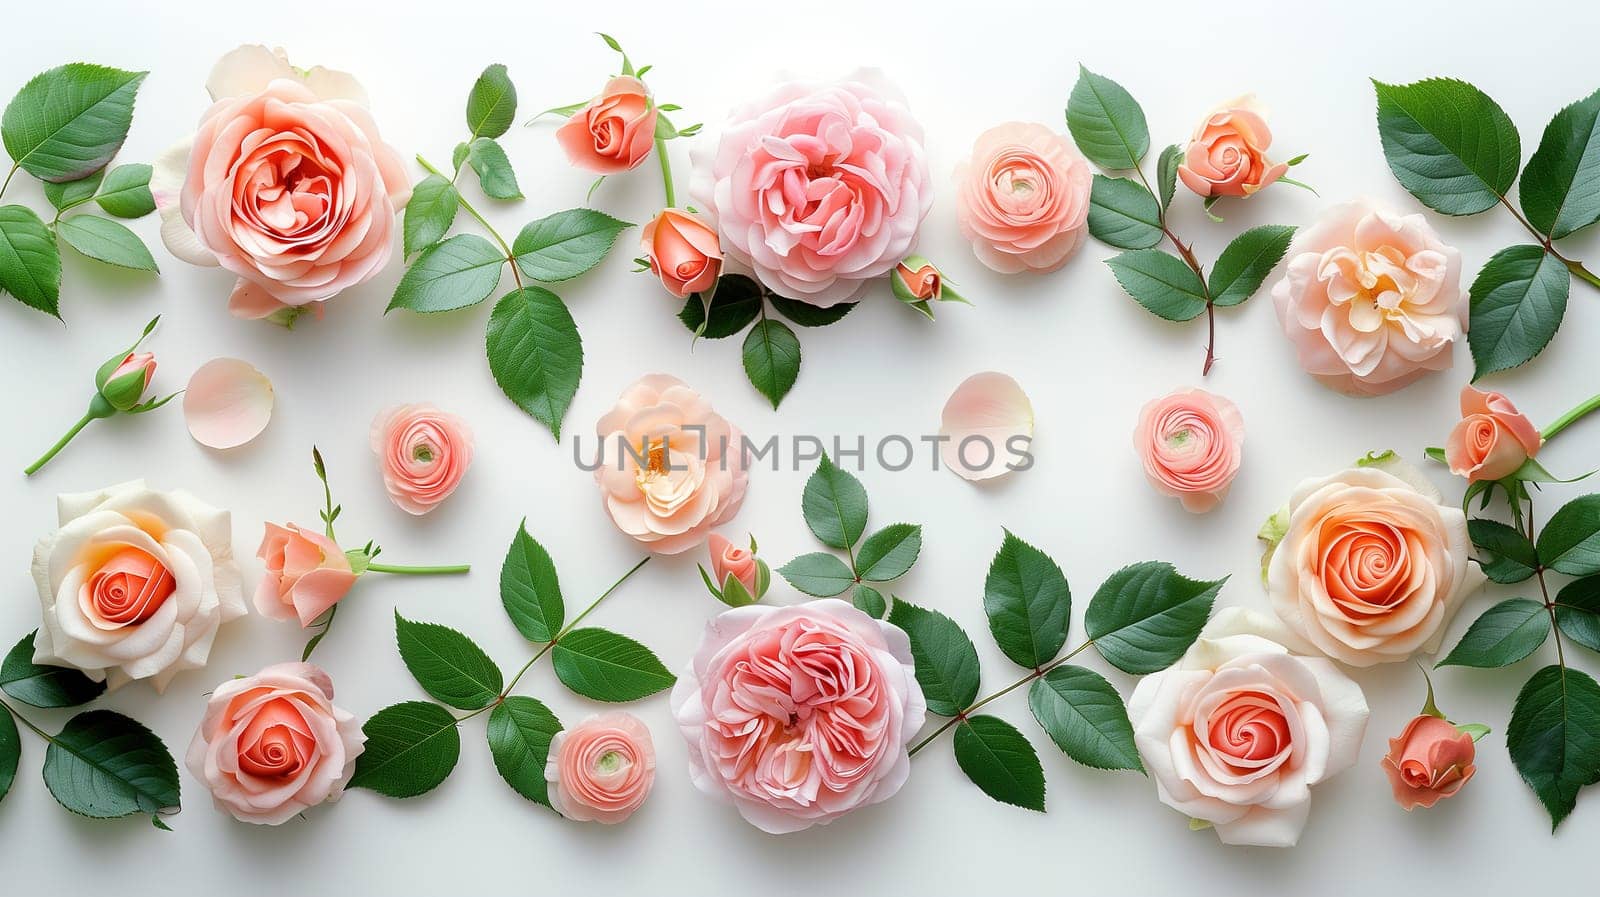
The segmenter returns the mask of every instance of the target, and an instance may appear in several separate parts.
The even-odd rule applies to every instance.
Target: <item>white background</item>
[[[714,133],[729,107],[762,91],[779,72],[831,77],[863,63],[884,67],[924,124],[938,192],[920,247],[958,279],[976,308],[949,307],[932,326],[876,289],[841,326],[800,333],[806,354],[799,382],[777,415],[743,378],[736,340],[691,345],[659,287],[629,270],[635,230],[601,269],[561,289],[585,337],[586,368],[561,447],[498,392],[482,356],[486,306],[434,317],[382,313],[400,264],[290,331],[228,317],[229,275],[187,267],[160,249],[154,216],[135,223],[163,265],[160,280],[109,271],[67,253],[61,325],[10,300],[0,302],[0,393],[7,408],[2,465],[17,472],[81,413],[95,366],[160,312],[158,388],[179,389],[195,366],[219,354],[248,358],[276,382],[278,410],[263,438],[231,454],[210,453],[189,440],[178,409],[96,424],[37,477],[0,476],[0,631],[7,645],[39,623],[28,567],[34,541],[54,526],[54,495],[142,477],[230,508],[247,584],[261,572],[253,556],[263,520],[315,522],[320,494],[307,457],[314,442],[326,453],[347,539],[378,539],[392,563],[472,562],[470,577],[362,581],[317,657],[335,676],[339,703],[362,717],[396,701],[425,697],[394,652],[391,609],[468,631],[510,672],[529,655],[497,601],[498,564],[521,517],[557,560],[569,606],[582,606],[642,554],[612,528],[570,448],[637,375],[660,370],[686,379],[753,436],[934,433],[949,390],[975,370],[1004,369],[1024,384],[1038,412],[1037,469],[979,489],[944,471],[865,472],[875,526],[903,519],[925,525],[924,556],[895,592],[956,617],[979,644],[986,694],[1017,677],[987,635],[981,581],[1004,525],[1053,554],[1073,584],[1076,621],[1100,580],[1124,563],[1160,557],[1195,576],[1233,575],[1221,601],[1262,606],[1255,529],[1300,478],[1334,471],[1369,449],[1395,448],[1414,458],[1447,433],[1471,362],[1463,344],[1453,368],[1390,397],[1358,401],[1324,390],[1300,372],[1266,297],[1219,314],[1219,365],[1201,381],[1204,324],[1158,321],[1120,293],[1095,242],[1055,275],[1000,277],[978,265],[956,230],[949,174],[982,129],[1013,118],[1064,128],[1062,112],[1080,61],[1122,82],[1144,103],[1155,148],[1181,140],[1211,104],[1253,90],[1273,109],[1274,156],[1312,155],[1297,171],[1322,197],[1281,185],[1207,223],[1194,196],[1180,191],[1175,222],[1208,261],[1237,230],[1262,222],[1307,224],[1326,204],[1364,194],[1413,210],[1381,158],[1368,76],[1400,82],[1439,73],[1468,77],[1497,98],[1520,127],[1527,156],[1552,113],[1597,87],[1592,4],[1347,3],[1325,13],[1308,4],[919,4],[895,11],[867,4],[521,3],[122,3],[13,4],[6,14],[0,95],[47,67],[78,59],[150,71],[122,161],[147,160],[190,130],[208,102],[202,85],[215,58],[243,41],[286,46],[296,63],[351,70],[366,84],[386,139],[442,162],[462,133],[465,92],[486,63],[507,62],[528,114],[589,96],[617,64],[592,31],[613,32],[650,73],[657,95]],[[1591,880],[1600,798],[1588,793],[1558,834],[1507,758],[1503,736],[1515,691],[1555,650],[1550,646],[1505,671],[1442,670],[1434,677],[1446,712],[1496,729],[1479,747],[1479,775],[1459,797],[1407,815],[1393,804],[1378,758],[1422,700],[1421,675],[1408,663],[1357,673],[1374,711],[1359,765],[1315,790],[1312,818],[1297,851],[1227,848],[1158,802],[1148,778],[1086,770],[1062,756],[1029,719],[1021,691],[991,706],[1030,735],[1047,769],[1050,811],[1045,816],[992,803],[964,779],[944,743],[920,756],[902,794],[826,828],[770,838],[693,789],[664,693],[634,707],[654,731],[661,761],[655,793],[635,818],[617,828],[567,823],[511,792],[492,768],[480,718],[463,725],[461,765],[435,793],[400,803],[363,790],[277,829],[241,825],[214,810],[201,784],[183,770],[184,811],[166,835],[140,819],[93,822],[58,809],[38,778],[43,746],[27,731],[19,780],[0,810],[0,861],[8,893],[187,893],[218,883],[233,893],[641,892],[715,894],[837,886],[868,893],[1335,893],[1557,886]],[[1148,398],[1200,383],[1237,401],[1249,428],[1244,467],[1225,505],[1194,517],[1147,487],[1129,444],[1138,409]],[[382,406],[428,399],[465,416],[478,433],[478,456],[460,491],[435,514],[417,521],[388,504],[367,444],[369,421]],[[163,697],[141,683],[101,701],[150,724],[181,758],[214,684],[299,654],[299,629],[251,617],[224,630],[208,670],[182,675]],[[719,606],[699,586],[695,554],[654,560],[591,619],[639,636],[677,669]],[[1492,379],[1541,425],[1599,388],[1600,293],[1577,283],[1561,334],[1532,366]],[[533,217],[582,203],[591,178],[565,165],[546,123],[504,138],[528,200],[481,204],[508,236]],[[817,546],[798,513],[804,477],[786,465],[757,471],[732,535],[755,531],[773,565]],[[1525,239],[1508,214],[1494,212],[1469,220],[1431,219],[1473,274],[1495,249]],[[593,204],[635,222],[661,204],[654,168],[607,180]],[[1557,472],[1597,466],[1600,419],[1560,436],[1542,458]],[[544,664],[519,686],[574,722],[596,708],[564,691]],[[1446,644],[1503,591],[1472,596]],[[5,199],[45,207],[36,184],[21,175]],[[1594,231],[1568,246],[1577,257],[1600,260]],[[1539,499],[1541,519],[1576,489],[1557,487]],[[687,184],[687,147],[675,144],[681,194]],[[1431,475],[1454,498],[1461,487],[1435,466]],[[68,713],[32,712],[54,728]]]

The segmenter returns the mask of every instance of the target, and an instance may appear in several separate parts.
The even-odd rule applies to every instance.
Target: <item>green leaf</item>
[[[126,268],[155,272],[159,270],[151,254],[139,237],[126,227],[112,220],[93,215],[83,214],[63,218],[57,224],[57,233],[66,242],[83,255],[101,262]]]
[[[0,664],[0,689],[16,700],[39,708],[60,708],[80,705],[95,699],[106,691],[106,684],[90,679],[80,671],[73,668],[35,664],[32,659],[35,651],[36,631],[27,635],[11,649]]]
[[[156,206],[149,184],[153,171],[151,164],[133,163],[116,166],[106,174],[94,199],[104,211],[116,217],[127,219],[135,219],[155,211]]]
[[[508,550],[500,575],[500,592],[503,605],[509,617],[521,635],[531,642],[542,643],[551,641],[564,623],[564,603],[555,566],[547,550],[527,533],[524,519]]]
[[[1148,127],[1142,109],[1129,93],[1117,83],[1080,66],[1080,74],[1071,92],[1066,112],[1067,127],[1078,147],[1088,159],[1104,169],[1125,170],[1137,168],[1149,147]]]
[[[852,604],[858,609],[876,619],[882,619],[888,608],[887,603],[882,594],[871,586],[864,584],[858,584],[852,592]]]
[[[455,719],[443,706],[426,701],[407,701],[382,709],[363,725],[366,742],[347,787],[366,788],[393,798],[409,798],[431,791],[445,780],[457,764],[460,754],[460,738]]]
[[[676,679],[651,650],[629,637],[599,628],[583,628],[570,631],[558,641],[552,651],[552,661],[557,677],[575,693],[594,700],[608,702],[624,702],[642,699],[672,686]]]
[[[500,137],[508,131],[515,117],[517,102],[516,91],[504,64],[491,64],[485,68],[475,82],[469,94],[466,109],[466,124],[473,137]]]
[[[1161,207],[1154,196],[1143,185],[1126,178],[1111,178],[1097,173],[1093,178],[1088,217],[1088,225],[1091,235],[1102,242],[1121,249],[1146,249],[1156,246],[1163,238],[1161,223]]]
[[[57,801],[69,811],[96,819],[116,818],[138,813],[154,816],[177,811],[180,803],[180,785],[175,761],[161,740],[141,723],[109,710],[90,710],[74,716],[50,742],[46,750],[43,772],[45,784]]]
[[[1099,653],[1111,664],[1124,672],[1139,675],[1157,672],[1178,660],[1199,635],[1216,597],[1227,578],[1214,581],[1193,580],[1179,574],[1172,565],[1162,562],[1142,562],[1125,567],[1112,575],[1096,591],[1085,614],[1085,626]]]
[[[1560,239],[1600,221],[1600,90],[1558,112],[1545,129],[1539,145],[1525,167],[1519,189],[1520,203],[1530,223],[1552,239]]]
[[[865,530],[868,514],[868,499],[865,489],[856,477],[835,465],[825,453],[819,460],[818,466],[806,483],[802,498],[802,513],[808,526],[818,540],[831,547],[845,549],[853,546]]]
[[[1468,521],[1469,537],[1478,551],[1478,560],[1486,576],[1494,582],[1508,584],[1521,582],[1534,575],[1538,562],[1534,546],[1521,532],[1501,522],[1483,518],[1475,518]]]
[[[1545,641],[1550,629],[1549,614],[1541,603],[1523,598],[1513,598],[1498,603],[1483,613],[1469,628],[1455,647],[1437,666],[1464,666],[1482,668],[1503,667],[1524,659],[1531,654]]]
[[[506,259],[496,247],[484,238],[473,234],[459,234],[425,248],[403,275],[385,312],[399,308],[425,313],[449,311],[472,306],[487,299],[499,284],[502,266]]]
[[[801,359],[801,351],[798,339],[786,325],[774,319],[763,318],[752,327],[743,344],[742,350],[744,367],[751,384],[766,397],[775,409],[797,381]]]
[[[1214,303],[1219,306],[1234,306],[1242,303],[1255,294],[1286,252],[1295,231],[1291,226],[1265,225],[1246,230],[1228,244],[1219,256],[1209,277],[1209,290]]]
[[[1591,576],[1568,583],[1559,592],[1556,597],[1555,618],[1559,631],[1575,643],[1600,653],[1600,576]]]
[[[1433,78],[1406,85],[1391,85],[1375,81],[1379,135],[1388,164],[1401,185],[1428,207],[1449,215],[1471,215],[1492,207],[1512,188],[1521,160],[1520,140],[1512,121],[1494,101],[1473,85],[1454,79]]]
[[[1052,669],[1030,686],[1029,705],[1035,718],[1060,749],[1077,762],[1094,768],[1144,770],[1135,745],[1133,729],[1123,701],[1112,685],[1099,674],[1082,667],[1063,665]]]
[[[867,537],[861,544],[857,558],[857,567],[863,580],[871,582],[886,582],[903,576],[916,561],[922,546],[921,526],[897,522],[885,527]]]
[[[405,208],[403,227],[403,249],[407,257],[442,240],[454,221],[459,205],[459,193],[455,185],[441,175],[430,174],[414,186],[412,195]]]
[[[1006,530],[1002,544],[992,560],[984,585],[984,606],[992,633],[1002,652],[1015,663],[1025,668],[1036,669],[1053,659],[1065,644],[1070,624],[1071,601],[1070,588],[1062,570],[1048,555]]]
[[[919,607],[896,597],[887,620],[907,633],[915,665],[915,676],[922,688],[929,711],[940,716],[954,717],[966,710],[976,700],[980,683],[979,662],[975,647],[964,631],[949,617],[937,611]]]
[[[499,697],[504,684],[501,671],[481,648],[461,632],[441,625],[407,620],[395,611],[396,636],[400,655],[407,668],[425,691],[441,702],[462,710],[477,710],[487,706]]]
[[[1579,789],[1600,780],[1600,685],[1587,675],[1575,669],[1554,665],[1541,669],[1530,678],[1518,695],[1506,733],[1507,744],[1513,764],[1550,814],[1553,830],[1574,809]]]
[[[525,225],[513,242],[513,252],[517,266],[526,277],[546,283],[563,281],[584,274],[600,263],[611,250],[619,234],[633,224],[591,209],[575,208],[555,213]]]
[[[1170,204],[1175,192],[1178,169],[1184,158],[1183,148],[1176,144],[1166,146],[1158,158],[1157,179],[1160,192],[1161,206],[1165,210]]]
[[[989,796],[997,801],[1040,812],[1045,810],[1045,780],[1038,756],[1029,741],[1012,725],[996,717],[980,715],[969,718],[957,726],[954,738],[954,751],[957,763],[970,780]]]
[[[77,180],[58,183],[45,181],[42,186],[44,194],[53,207],[59,210],[87,202],[95,196],[105,176],[104,170],[94,172],[87,176]]]
[[[1570,289],[1570,276],[1562,262],[1535,245],[1517,245],[1498,251],[1480,270],[1470,289],[1470,313],[1469,344],[1475,365],[1474,379],[1523,364],[1535,357],[1553,338],[1563,318]]]
[[[820,327],[830,325],[840,320],[852,311],[860,303],[837,303],[827,308],[823,308],[801,301],[770,294],[767,297],[775,310],[795,324],[804,327]]]
[[[690,332],[709,339],[722,339],[740,332],[760,315],[762,307],[762,290],[755,281],[742,275],[725,275],[719,279],[711,296],[709,323],[706,318],[706,304],[701,293],[689,296],[679,313],[678,318]]]
[[[1589,494],[1570,501],[1552,516],[1538,536],[1538,556],[1548,568],[1574,576],[1589,576],[1600,572],[1600,494]]]
[[[21,759],[21,739],[15,723],[9,712],[0,713],[0,801],[3,801],[15,779],[15,775]]]
[[[1179,258],[1169,253],[1153,249],[1126,251],[1107,261],[1120,285],[1129,295],[1154,314],[1172,321],[1188,321],[1204,312],[1206,307],[1205,286],[1197,275]]]
[[[855,585],[855,577],[846,563],[833,555],[823,552],[815,552],[798,556],[777,570],[793,587],[806,594],[816,597],[832,597],[840,594]]]
[[[521,795],[544,806],[551,807],[545,771],[551,743],[555,735],[563,729],[560,721],[542,702],[530,697],[515,695],[508,697],[490,712],[487,728],[487,739],[496,768],[508,784]]]
[[[478,175],[480,185],[486,195],[494,199],[509,200],[523,197],[510,161],[504,149],[491,137],[479,137],[470,142],[467,162]]]
[[[491,372],[504,393],[525,412],[548,427],[558,442],[562,420],[575,394],[581,377],[583,360],[582,342],[575,323],[563,302],[553,292],[530,285],[507,294],[497,302],[488,323],[486,346]]]
[[[9,155],[20,167],[41,180],[59,182],[78,180],[104,167],[120,150],[131,124],[135,98],[147,72],[132,72],[86,63],[73,63],[47,70],[31,79],[13,98],[0,119],[0,136]]]
[[[59,318],[59,296],[61,273],[60,256],[53,236],[39,217],[31,210],[19,205],[0,206],[0,291],[8,292],[30,307]]]

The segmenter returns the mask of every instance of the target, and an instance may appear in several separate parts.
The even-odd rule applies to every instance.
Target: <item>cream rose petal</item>
[[[246,444],[262,432],[270,419],[274,403],[274,391],[270,380],[252,365],[239,359],[219,357],[201,366],[190,379],[183,401],[183,409],[187,425],[192,437],[201,444],[214,449],[228,449]]]
[[[1034,413],[1030,401],[1015,379],[1000,372],[983,372],[970,376],[955,389],[944,407],[940,434],[949,438],[940,447],[944,462],[956,474],[971,481],[994,479],[1009,473],[1014,455],[1011,441],[1020,437],[1031,441],[1034,424]]]

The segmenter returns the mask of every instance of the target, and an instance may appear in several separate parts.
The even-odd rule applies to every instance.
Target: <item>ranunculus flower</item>
[[[278,663],[252,676],[225,681],[211,693],[203,719],[185,758],[190,772],[210,789],[216,806],[242,822],[270,825],[282,824],[313,806],[338,801],[364,747],[365,737],[357,717],[333,705],[333,683],[325,671],[309,663]]]
[[[742,503],[749,480],[740,431],[715,411],[708,402],[679,379],[661,373],[643,376],[623,392],[614,408],[599,420],[595,429],[601,443],[595,473],[605,508],[618,528],[654,553],[677,554],[702,544],[712,529],[732,519]]]
[[[1186,186],[1201,197],[1242,197],[1251,195],[1282,177],[1288,170],[1287,163],[1275,163],[1266,157],[1272,138],[1262,107],[1253,95],[1245,95],[1220,105],[1197,127],[1186,148],[1177,173]]]
[[[1374,466],[1350,468],[1328,477],[1303,480],[1289,501],[1286,529],[1267,566],[1267,588],[1274,611],[1286,625],[1334,659],[1359,667],[1405,660],[1417,652],[1436,654],[1446,628],[1468,594],[1486,581],[1481,571],[1470,565],[1467,519],[1460,509],[1441,503],[1441,496],[1414,469],[1395,461],[1389,472]]]
[[[1333,206],[1316,224],[1298,231],[1287,253],[1286,275],[1273,286],[1272,295],[1280,321],[1305,370],[1328,387],[1353,395],[1380,395],[1400,389],[1429,372],[1446,369],[1453,363],[1452,348],[1467,331],[1468,302],[1460,287],[1460,258],[1457,250],[1443,244],[1421,214],[1401,216],[1382,211],[1363,201]]]
[[[832,84],[793,82],[781,85],[758,102],[735,109],[713,150],[695,147],[692,193],[697,203],[715,219],[724,252],[754,269],[757,278],[776,293],[823,308],[854,300],[867,282],[885,274],[908,254],[932,202],[931,179],[924,153],[922,127],[912,118],[900,94],[875,70],[863,70]]]
[[[213,101],[193,138],[157,158],[151,189],[162,214],[162,238],[173,254],[196,265],[221,266],[240,277],[230,299],[229,308],[236,317],[287,320],[308,307],[320,312],[320,303],[376,275],[388,263],[394,243],[395,216],[410,198],[410,182],[399,154],[381,140],[361,87],[350,75],[317,67],[302,72],[290,65],[285,55],[258,45],[241,47],[222,57],[206,84]]]
[[[282,526],[268,522],[257,556],[264,562],[266,570],[254,596],[255,607],[262,615],[278,620],[298,619],[302,627],[308,627],[346,595],[358,578],[346,555],[334,541],[322,533],[292,523]]]
[[[472,431],[460,417],[426,404],[412,404],[393,407],[379,413],[374,419],[370,439],[389,497],[397,507],[413,515],[425,515],[456,490],[473,458],[474,442]]]
[[[1150,482],[1160,493],[1179,498],[1186,510],[1196,513],[1209,512],[1223,499],[1239,469],[1245,432],[1242,415],[1230,400],[1201,389],[1182,390],[1151,401],[1142,408],[1132,442]]]
[[[594,716],[575,727],[558,732],[551,741],[545,773],[551,805],[562,815],[574,821],[613,824],[622,822],[641,806],[652,789],[656,766],[654,746],[649,730],[638,718],[626,712],[613,711]]]
[[[1440,800],[1455,795],[1475,774],[1475,746],[1473,738],[1445,720],[1429,714],[1421,714],[1410,721],[1400,736],[1389,740],[1390,750],[1382,759],[1381,764],[1390,781],[1396,802],[1408,812],[1418,806],[1430,808]]]
[[[1067,138],[1040,124],[1010,122],[993,127],[978,137],[971,157],[957,168],[956,177],[959,187],[957,211],[961,232],[972,244],[974,252],[986,266],[1001,273],[1050,272],[1062,266],[1086,238],[1092,174],[1087,162]]]
[[[59,529],[40,540],[34,551],[32,570],[44,616],[35,642],[35,663],[72,666],[113,689],[137,679],[148,679],[162,692],[176,673],[204,667],[219,626],[245,614],[239,572],[233,556],[230,514],[200,501],[185,491],[157,492],[138,480],[96,491],[58,496]]]
[[[925,720],[926,707],[905,632],[835,598],[786,607],[751,605],[726,611],[708,623],[699,649],[671,692],[672,711],[688,744],[692,780],[702,791],[733,803],[748,822],[769,833],[782,834],[831,821],[852,810],[891,798],[911,772],[908,745]]]
[[[1465,384],[1460,395],[1461,419],[1451,431],[1445,445],[1446,459],[1451,472],[1472,481],[1502,479],[1514,473],[1527,460],[1536,456],[1544,441],[1540,431],[1506,396],[1497,392],[1480,390]]]
[[[651,271],[671,294],[680,298],[712,288],[721,272],[723,257],[715,231],[697,216],[681,210],[668,208],[646,224],[641,234],[641,249]]]
[[[634,169],[648,158],[654,143],[658,113],[643,82],[635,76],[620,75],[609,79],[600,94],[575,113],[555,132],[558,141],[572,165],[603,176]]]
[[[1174,666],[1140,680],[1127,704],[1137,747],[1162,802],[1193,819],[1211,823],[1224,844],[1283,847],[1295,845],[1309,816],[1311,787],[1354,765],[1370,714],[1361,688],[1327,659],[1302,655],[1308,650],[1271,618],[1241,608],[1220,610],[1188,652]]]

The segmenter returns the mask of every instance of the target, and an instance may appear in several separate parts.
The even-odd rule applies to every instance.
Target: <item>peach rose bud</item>
[[[319,532],[290,523],[284,526],[268,523],[257,556],[265,563],[266,571],[254,597],[256,611],[270,618],[283,620],[297,618],[303,627],[309,627],[347,594],[358,578],[347,556],[332,539]]]
[[[1451,431],[1445,446],[1445,454],[1450,471],[1471,481],[1497,481],[1512,475],[1529,459],[1535,457],[1544,443],[1540,431],[1507,397],[1497,392],[1479,390],[1466,384],[1460,396],[1462,418]]]
[[[641,238],[642,260],[670,293],[681,299],[713,288],[722,269],[723,256],[715,230],[694,214],[674,208],[665,209],[643,227]]]
[[[609,80],[601,92],[557,130],[556,137],[572,165],[603,176],[630,170],[638,166],[649,156],[655,137],[657,110],[644,83],[635,76],[619,75]]]
[[[1389,740],[1390,751],[1380,762],[1390,781],[1396,802],[1408,812],[1418,806],[1430,808],[1440,800],[1455,795],[1475,774],[1475,746],[1473,737],[1446,720],[1425,713],[1412,719],[1400,736]]]
[[[1186,149],[1177,175],[1189,189],[1204,198],[1249,196],[1277,180],[1287,172],[1288,164],[1272,162],[1265,153],[1273,140],[1261,107],[1253,95],[1246,95],[1220,105],[1197,127]]]
[[[652,789],[656,766],[654,746],[649,730],[637,717],[625,712],[615,711],[597,715],[572,728],[557,733],[551,741],[545,774],[551,806],[568,819],[613,824],[622,822],[640,807]]]
[[[971,304],[953,289],[941,271],[925,258],[919,255],[912,255],[900,262],[890,274],[891,289],[896,298],[925,315],[931,320],[934,316],[930,303],[938,301],[953,301]]]
[[[1211,510],[1224,498],[1241,465],[1244,426],[1241,414],[1231,401],[1198,388],[1174,393],[1147,403],[1142,409],[1134,436],[1134,445],[1150,482],[1160,493],[1179,498],[1187,511],[1200,514]]]
[[[740,548],[718,533],[712,533],[707,540],[711,559],[711,570],[709,574],[701,567],[702,578],[713,596],[732,607],[744,606],[760,601],[770,586],[771,576],[769,566],[756,555],[758,545],[752,536],[748,548]]]

